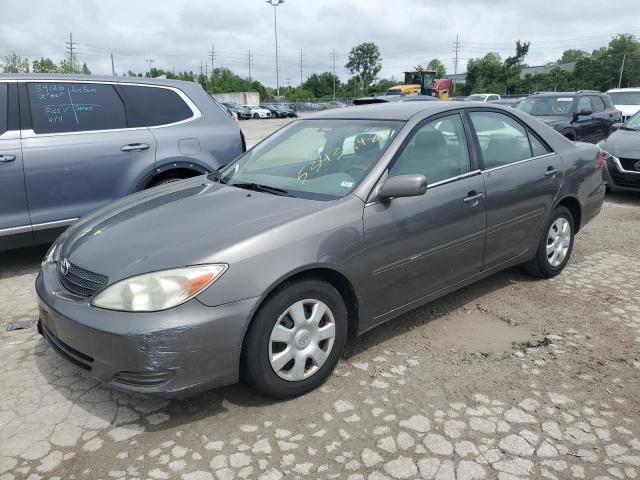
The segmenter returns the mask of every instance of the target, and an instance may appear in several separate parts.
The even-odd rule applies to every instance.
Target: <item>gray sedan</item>
[[[597,146],[570,142],[529,115],[505,107],[446,102],[405,102],[329,110],[289,124],[215,174],[193,178],[129,196],[93,214],[71,227],[54,243],[43,262],[36,283],[40,315],[39,329],[55,351],[92,377],[122,390],[178,396],[243,380],[265,394],[282,398],[300,395],[320,385],[333,369],[347,341],[398,315],[508,267],[521,264],[537,277],[550,278],[561,272],[570,258],[575,234],[599,213],[605,195]]]

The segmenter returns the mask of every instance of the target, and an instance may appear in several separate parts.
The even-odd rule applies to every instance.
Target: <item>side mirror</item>
[[[584,116],[588,116],[592,114],[593,113],[592,111],[587,109],[583,109],[575,114],[576,119],[579,117]]]
[[[409,175],[401,175],[388,177],[384,182],[378,193],[378,198],[381,200],[387,200],[393,198],[419,196],[425,194],[427,190],[427,178],[422,174],[413,174]]]
[[[623,125],[623,123],[619,122],[617,122],[612,124],[609,131],[609,135],[620,129]]]

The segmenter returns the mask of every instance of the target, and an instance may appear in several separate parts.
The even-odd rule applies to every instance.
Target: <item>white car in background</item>
[[[501,100],[501,96],[497,94],[473,94],[466,97],[465,101],[470,102],[470,101],[477,102],[485,103],[493,101],[497,101]]]
[[[263,108],[261,108],[255,105],[250,105],[244,104],[246,105],[241,105],[245,108],[250,110],[252,114],[252,118],[258,119],[259,118],[269,118],[271,117],[271,113],[270,111]]]
[[[621,111],[622,115],[622,122],[624,122],[630,117],[640,110],[640,88],[618,88],[607,91],[606,93],[611,98],[612,102],[617,109]]]

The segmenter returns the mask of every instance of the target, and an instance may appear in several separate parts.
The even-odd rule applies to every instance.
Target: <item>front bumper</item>
[[[612,157],[608,157],[606,163],[606,167],[604,170],[604,181],[607,186],[623,190],[640,191],[640,172],[632,172],[621,170],[616,164]]]
[[[181,397],[212,388],[237,382],[239,377],[239,362],[243,336],[258,299],[249,299],[209,308],[195,298],[175,308],[153,313],[136,313],[111,311],[90,306],[88,298],[75,296],[64,289],[58,279],[55,265],[47,265],[41,269],[36,281],[36,288],[40,318],[38,329],[56,352],[87,375],[101,382],[123,390],[174,397]]]

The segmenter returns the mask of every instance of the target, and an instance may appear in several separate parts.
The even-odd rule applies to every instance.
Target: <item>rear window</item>
[[[57,133],[100,130],[126,128],[126,118],[123,104],[112,85],[108,84],[43,82],[43,83],[28,83],[29,98],[33,129],[35,133]]]
[[[193,116],[193,112],[183,99],[174,91],[167,88],[147,86],[120,85],[119,88],[124,98],[127,108],[127,119],[129,127],[156,126],[170,124],[185,120]]]
[[[6,83],[0,83],[0,136],[7,131],[8,109],[7,107],[8,103],[8,95],[7,93],[8,89]]]

